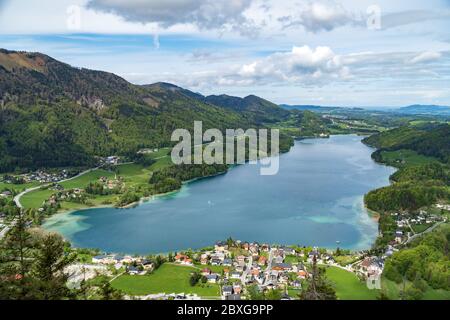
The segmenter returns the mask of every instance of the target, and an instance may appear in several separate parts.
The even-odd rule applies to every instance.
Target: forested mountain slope
[[[133,85],[120,77],[106,72],[76,68],[39,53],[18,52],[1,49],[0,54],[0,172],[7,172],[22,168],[28,168],[93,165],[96,156],[135,154],[142,147],[157,147],[170,145],[170,137],[174,129],[181,128],[192,129],[194,120],[203,121],[204,129],[213,128],[221,129],[258,127],[289,117],[289,112],[268,101],[254,96],[233,99],[234,103],[226,104],[168,83],[159,83],[141,86]]]

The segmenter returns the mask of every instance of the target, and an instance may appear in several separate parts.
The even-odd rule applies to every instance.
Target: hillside
[[[192,129],[194,120],[203,121],[204,129],[213,128],[244,128],[264,126],[265,122],[275,122],[288,116],[289,112],[266,100],[253,96],[237,98],[228,104],[219,99],[208,98],[201,95],[168,83],[159,83],[141,86],[133,85],[120,77],[110,73],[72,67],[43,54],[0,50],[0,172],[7,172],[23,168],[75,166],[87,166],[95,163],[95,157],[115,154],[124,155],[134,155],[139,148],[169,146],[171,133],[178,128]]]
[[[365,197],[367,207],[377,212],[412,211],[417,210],[423,207],[428,207],[440,201],[446,202],[450,200],[450,124],[427,124],[419,127],[415,126],[401,127],[374,135],[363,140],[366,143],[379,148],[372,156],[376,161],[399,167],[398,171],[391,176],[392,185],[369,192]],[[381,222],[385,220],[387,216],[382,216]]]
[[[409,106],[403,107],[395,111],[397,112],[405,114],[431,115],[439,115],[450,116],[450,106],[428,105],[413,105]]]
[[[450,125],[446,124],[429,124],[421,126],[407,126],[394,129],[371,136],[363,140],[367,144],[375,147],[379,149],[374,155],[378,155],[384,151],[411,150],[421,155],[436,158],[445,163],[450,163]]]

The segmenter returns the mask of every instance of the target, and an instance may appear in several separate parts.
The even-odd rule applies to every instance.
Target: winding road
[[[403,244],[407,244],[414,240],[415,239],[423,235],[432,231],[437,227],[442,224],[446,222],[447,221],[441,221],[437,223],[430,227],[424,231],[420,233],[415,234],[407,239]]]

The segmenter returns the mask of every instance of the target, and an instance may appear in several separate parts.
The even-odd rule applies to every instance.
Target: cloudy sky
[[[225,93],[240,96],[255,94],[279,103],[351,106],[400,106],[419,103],[450,105],[450,0],[390,0],[325,0],[321,1],[297,0],[7,0],[0,0],[0,47],[13,50],[39,51],[75,66],[114,72],[134,83],[143,84],[166,81],[206,94]]]

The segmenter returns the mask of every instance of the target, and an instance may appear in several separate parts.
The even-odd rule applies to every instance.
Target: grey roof
[[[231,286],[223,286],[222,290],[223,292],[228,291],[226,292],[231,292],[233,291],[233,287]]]

